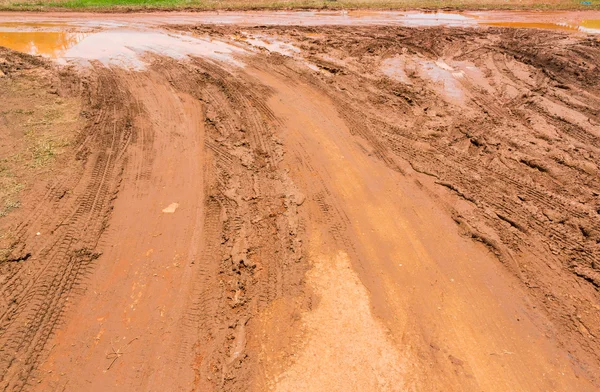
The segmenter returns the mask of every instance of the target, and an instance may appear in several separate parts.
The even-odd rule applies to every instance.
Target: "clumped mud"
[[[294,185],[281,165],[283,150],[275,132],[277,121],[273,113],[264,103],[268,90],[250,80],[200,59],[194,59],[184,67],[172,60],[158,61],[153,66],[160,73],[166,72],[173,87],[198,99],[204,106],[205,147],[208,154],[205,182],[205,242],[201,264],[200,292],[194,302],[191,319],[198,335],[198,342],[210,342],[209,346],[195,345],[197,359],[196,386],[201,389],[226,390],[242,390],[255,382],[258,374],[256,355],[247,351],[250,320],[276,299],[297,297],[302,291],[302,280],[307,267],[302,242],[304,225],[298,210],[305,197]]]
[[[298,71],[303,81],[327,93],[354,134],[370,142],[372,153],[394,170],[401,170],[402,162],[408,162],[413,170],[427,176],[416,180],[437,198],[467,236],[486,245],[522,283],[556,323],[552,333],[574,354],[598,360],[600,264],[600,184],[599,180],[600,144],[600,43],[596,37],[575,37],[551,31],[491,28],[482,30],[435,28],[428,29],[339,27],[264,27],[241,29],[196,27],[196,31],[222,36],[263,34],[301,49],[295,61],[272,52],[260,65],[289,76]],[[598,375],[592,365],[580,363],[586,374],[595,379]],[[320,72],[306,71],[302,64],[317,66]],[[422,72],[429,67],[433,73]]]
[[[412,201],[417,214],[451,216],[463,237],[480,245],[488,259],[475,252],[473,266],[482,260],[501,265],[501,276],[489,278],[526,293],[522,313],[528,318],[544,338],[556,343],[579,380],[598,388],[600,317],[600,95],[600,42],[595,38],[554,32],[496,28],[302,27],[169,26],[173,30],[213,37],[250,53],[235,64],[193,56],[185,60],[148,53],[144,59],[149,68],[135,72],[94,62],[87,69],[59,68],[44,61],[10,51],[0,51],[0,76],[18,78],[20,70],[41,67],[54,76],[53,90],[81,104],[79,127],[60,168],[42,184],[27,190],[21,207],[0,218],[0,228],[11,236],[0,264],[0,386],[6,390],[124,387],[134,390],[162,389],[240,391],[276,386],[279,372],[290,389],[307,378],[302,368],[317,368],[306,353],[318,352],[313,343],[335,338],[345,331],[312,341],[304,355],[295,356],[304,336],[335,311],[304,314],[320,304],[305,282],[308,275],[324,293],[335,293],[316,274],[330,267],[325,253],[345,255],[335,279],[350,276],[360,295],[362,309],[368,309],[367,293],[380,301],[371,314],[362,310],[363,324],[375,328],[391,364],[381,368],[406,370],[405,385],[432,389],[453,381],[449,390],[484,389],[486,377],[474,378],[480,364],[464,358],[480,347],[462,346],[463,360],[450,350],[454,342],[433,342],[435,325],[418,325],[405,336],[400,321],[432,310],[392,315],[390,309],[401,309],[384,289],[392,276],[407,279],[399,290],[440,277],[424,267],[404,276],[392,268],[408,269],[409,261],[391,259],[391,266],[359,256],[365,242],[387,263],[392,246],[361,224],[384,212],[362,205],[343,205],[370,193],[348,184],[356,199],[332,188],[336,169],[318,165],[346,158],[340,151],[358,156],[382,170],[362,179],[374,189],[389,189],[399,177],[435,204],[435,211],[419,209],[419,200]],[[162,309],[140,293],[133,304],[147,303],[148,315],[127,312],[139,286],[145,285],[135,273],[126,273],[118,284],[132,289],[121,297],[118,287],[99,293],[117,309],[102,315],[85,305],[99,296],[87,287],[104,288],[98,266],[125,266],[132,261],[102,256],[114,248],[143,250],[142,267],[175,266],[185,279],[171,282],[164,299],[182,291],[181,313],[170,313],[168,334],[159,322],[131,323],[132,317],[162,320]],[[170,260],[161,249],[146,249],[154,237],[163,236],[164,245],[179,239],[113,214],[113,209],[136,211],[137,206],[176,202],[177,225],[193,226],[193,214],[181,215],[185,208],[198,211],[200,232],[182,230],[194,249]],[[199,136],[199,147],[184,154],[201,162],[202,178],[177,177],[179,168],[170,166],[185,153],[172,147],[174,140],[193,147]],[[179,200],[154,200],[166,178],[183,195],[201,195],[192,207]],[[126,354],[117,351],[104,335],[106,325],[132,346]],[[142,239],[107,235],[114,222],[135,228]],[[412,343],[424,341],[416,360],[403,356],[401,366],[394,362]],[[175,357],[153,357],[163,338],[174,344]],[[314,134],[345,131],[343,149]],[[153,225],[161,226],[160,210],[142,212]],[[457,295],[450,282],[428,290]],[[349,216],[364,208],[369,219],[355,223]],[[374,201],[389,197],[389,207],[395,203],[393,193],[372,194]],[[485,354],[509,361],[514,352]],[[189,132],[170,126],[183,117]],[[323,304],[347,304],[342,299],[325,297]],[[407,307],[427,306],[429,299],[417,299]],[[470,287],[471,270],[459,279]],[[361,342],[360,354],[376,356]],[[298,319],[307,324],[306,331],[295,330]],[[532,375],[531,382],[558,383]],[[405,222],[402,216],[387,217],[386,222]],[[135,349],[144,344],[151,360]],[[310,264],[308,242],[318,263]],[[271,359],[279,371],[264,369]],[[302,118],[294,123],[288,118],[300,113]],[[374,320],[383,313],[386,325]],[[377,381],[396,380],[383,374]],[[74,334],[54,336],[63,329]],[[322,325],[338,325],[329,318]]]

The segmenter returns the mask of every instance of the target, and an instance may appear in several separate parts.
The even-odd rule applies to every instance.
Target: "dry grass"
[[[72,99],[60,97],[52,92],[51,84],[43,70],[30,70],[11,77],[0,77],[0,101],[2,105],[0,112],[0,217],[4,217],[21,205],[21,192],[31,186],[39,179],[51,174],[56,160],[67,148],[79,125],[79,104]]]

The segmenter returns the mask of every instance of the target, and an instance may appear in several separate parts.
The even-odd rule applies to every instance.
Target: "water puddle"
[[[579,30],[590,33],[600,34],[600,19],[596,19],[598,20],[583,20],[579,26]]]
[[[233,57],[237,53],[246,53],[242,49],[224,42],[181,34],[174,34],[159,30],[138,30],[117,28],[102,30],[96,27],[76,27],[62,23],[36,23],[0,22],[0,45],[24,53],[56,59],[61,64],[72,63],[86,64],[92,61],[98,61],[106,65],[115,65],[137,70],[143,70],[147,65],[142,56],[148,52],[183,60],[188,56],[196,56],[240,66],[244,65]]]
[[[107,65],[115,65],[137,70],[143,70],[147,64],[143,59],[144,53],[153,53],[177,59],[184,59],[190,56],[195,56],[228,63],[240,67],[244,64],[234,58],[234,54],[241,54],[246,52],[238,47],[220,41],[179,34],[173,34],[160,31],[114,30],[109,30],[89,35],[65,52],[61,58],[61,62],[74,61],[82,62],[95,60]]]
[[[314,64],[307,61],[301,55],[302,50],[288,42],[282,41],[275,37],[259,34],[249,34],[244,32],[242,36],[234,36],[234,39],[257,48],[260,48],[289,57],[293,58],[304,65],[308,68],[319,73],[319,68]]]
[[[300,59],[301,50],[292,44],[267,35],[246,35],[238,39],[245,42],[248,47],[211,39],[167,32],[157,27],[166,24],[182,24],[217,23],[247,25],[388,25],[398,25],[414,27],[448,26],[457,27],[495,26],[499,27],[552,29],[578,34],[583,33],[600,34],[600,12],[594,11],[578,12],[472,12],[456,13],[434,12],[360,11],[313,11],[283,12],[173,13],[96,15],[58,14],[54,16],[46,16],[42,14],[0,14],[0,45],[17,51],[56,59],[60,62],[87,62],[96,60],[108,65],[117,65],[139,70],[146,67],[142,54],[149,52],[180,59],[191,55],[243,67],[237,54],[251,53],[259,48]],[[445,85],[448,94],[458,96],[457,91],[441,71],[452,72],[434,64],[423,64],[425,75]],[[393,63],[401,60],[387,60],[382,66],[382,72],[403,82],[407,80],[406,76],[397,70],[403,68]],[[307,33],[307,36],[320,37],[318,33]],[[308,68],[317,70],[314,65],[307,63]]]
[[[269,50],[271,52],[275,52],[287,56],[291,57],[295,56],[301,52],[301,50],[293,45],[285,42],[280,41],[275,38],[264,35],[251,35],[244,38],[243,40],[251,45]]]
[[[383,11],[360,10],[356,11],[278,11],[242,12],[238,11],[224,12],[200,12],[196,13],[168,12],[99,15],[65,14],[0,13],[0,31],[7,28],[51,28],[61,24],[69,24],[76,27],[99,28],[107,29],[118,28],[136,28],[153,27],[169,24],[234,24],[242,26],[271,25],[297,25],[308,26],[331,25],[397,25],[415,27],[445,26],[464,27],[502,23],[509,23],[506,27],[521,27],[510,23],[524,23],[523,27],[558,29],[565,25],[583,32],[600,33],[600,11],[479,11],[449,12]]]
[[[236,24],[241,26],[272,25],[295,25],[308,26],[331,25],[397,25],[411,27],[429,27],[438,26],[461,27],[472,27],[494,23],[518,22],[536,24],[543,23],[545,27],[537,26],[531,27],[538,28],[560,29],[564,25],[572,26],[574,31],[579,31],[589,33],[600,33],[600,11],[484,11],[462,12],[431,12],[354,10],[356,11],[292,11],[230,12],[206,12],[195,14],[172,13],[168,14],[155,14],[150,16],[138,15],[128,17],[130,22],[153,24]]]
[[[599,30],[600,32],[600,19],[598,20],[585,20],[581,22],[581,27],[584,28],[588,29]]]
[[[449,26],[452,27],[466,27],[475,25],[477,22],[474,18],[461,14],[437,12],[435,13],[409,13],[405,15],[401,23],[406,26],[417,27]]]
[[[537,29],[556,30],[568,32],[578,32],[594,34],[600,34],[600,12],[596,11],[580,12],[575,11],[567,12],[541,12],[513,11],[511,12],[487,12],[471,13],[479,25],[497,27]]]
[[[441,60],[433,61],[403,55],[399,55],[383,61],[380,67],[380,71],[387,76],[401,83],[408,84],[412,84],[411,77],[418,77],[427,80],[433,84],[439,86],[439,91],[448,102],[464,104],[466,98],[460,80],[466,77],[466,72],[458,67],[454,67]],[[467,68],[468,72],[474,73],[473,69]]]
[[[66,53],[70,48],[76,45],[86,37],[87,33],[72,33],[56,31],[48,32],[35,31],[5,32],[0,31],[0,46],[6,47],[17,51],[33,55],[40,55],[45,57],[56,58],[60,57]]]
[[[404,84],[412,84],[406,72],[406,63],[403,57],[397,56],[392,58],[386,59],[382,62],[381,71],[387,76],[391,78]]]
[[[548,23],[526,22],[491,22],[487,23],[482,23],[485,25],[495,27],[523,28],[542,29],[558,30],[573,31],[580,31],[579,27],[574,25],[555,23]]]
[[[419,70],[421,77],[428,79],[435,84],[442,86],[442,93],[448,100],[463,103],[465,98],[463,90],[458,79],[463,78],[465,74],[461,71],[456,71],[442,60],[434,61],[425,61],[421,60],[419,62],[421,66]]]

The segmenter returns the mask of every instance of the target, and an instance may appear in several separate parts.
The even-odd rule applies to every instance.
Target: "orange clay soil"
[[[63,67],[0,48],[0,84],[14,84],[36,72],[45,72],[54,83],[35,87],[80,104],[76,134],[45,177],[31,171],[19,205],[0,218],[2,257],[0,264],[0,387],[8,391],[565,391],[600,390],[600,111],[600,43],[594,38],[557,32],[499,28],[301,27],[169,26],[170,31],[182,31],[254,50],[242,67],[198,57],[175,59],[155,54],[146,56],[147,68],[135,71],[94,62],[87,68]],[[0,116],[0,137],[16,145],[23,136],[13,132],[19,119]],[[27,88],[12,97],[27,101]]]

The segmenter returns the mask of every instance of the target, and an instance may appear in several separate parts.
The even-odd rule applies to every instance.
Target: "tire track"
[[[57,186],[50,190],[40,199],[37,209],[18,227],[19,239],[31,256],[26,265],[18,269],[0,288],[0,293],[12,299],[0,318],[0,360],[2,371],[0,384],[4,390],[25,391],[36,376],[37,367],[48,351],[47,343],[61,322],[66,307],[85,277],[93,268],[93,262],[98,256],[97,250],[98,240],[106,226],[112,200],[118,189],[118,180],[124,161],[122,153],[132,132],[128,118],[133,115],[130,99],[123,91],[117,88],[117,76],[110,70],[96,65],[97,79],[93,81],[96,88],[90,95],[89,110],[96,110],[95,120],[91,121],[79,137],[79,145],[86,149],[94,149],[85,158],[85,163],[78,177],[66,181],[59,185],[71,188],[74,195],[68,200],[56,201]],[[42,221],[46,227],[58,225],[43,241],[36,242],[32,226],[34,221]]]

